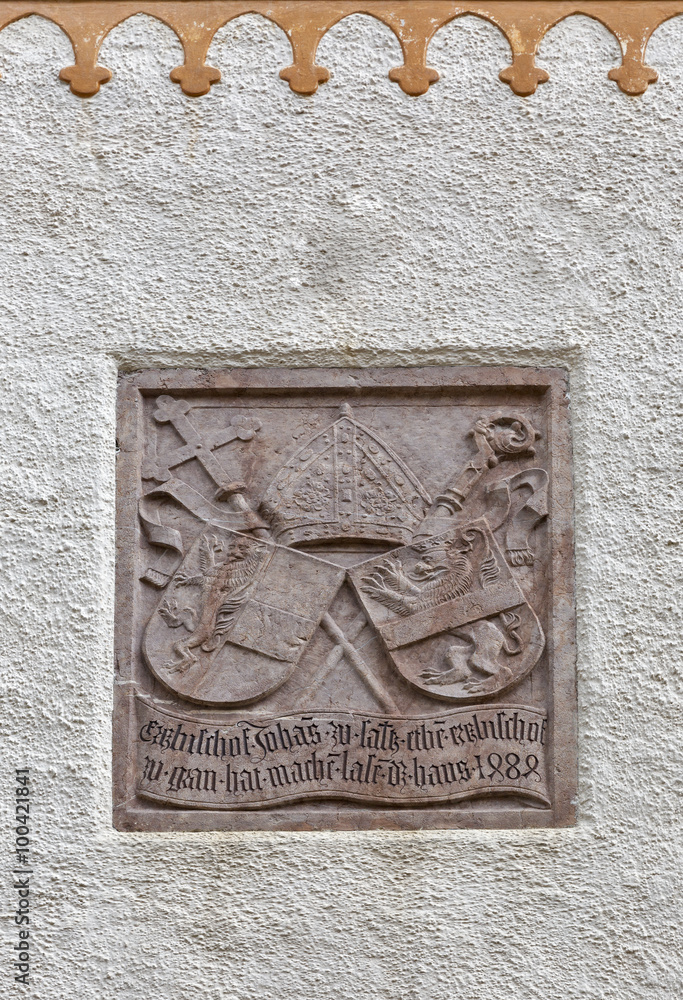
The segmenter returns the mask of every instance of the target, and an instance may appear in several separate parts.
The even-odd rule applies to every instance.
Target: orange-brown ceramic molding
[[[534,64],[539,45],[548,30],[565,18],[579,13],[597,20],[616,36],[622,49],[622,65],[609,70],[608,77],[630,96],[642,95],[657,78],[657,72],[645,64],[645,50],[653,31],[668,19],[683,13],[683,0],[630,0],[586,0],[582,3],[565,0],[490,0],[486,2],[454,2],[447,0],[368,0],[364,4],[348,0],[275,0],[267,2],[236,0],[59,0],[52,2],[27,2],[23,0],[0,0],[0,29],[26,16],[38,15],[56,23],[70,37],[75,55],[74,65],[62,69],[59,75],[80,98],[94,95],[111,77],[111,71],[97,64],[101,43],[112,28],[139,12],[159,19],[176,33],[184,49],[184,64],[171,70],[170,78],[189,96],[204,96],[221,77],[220,70],[206,64],[207,51],[217,30],[231,20],[246,13],[258,13],[278,25],[286,34],[293,50],[293,63],[279,72],[297,94],[310,95],[331,76],[327,69],[316,64],[317,47],[324,34],[344,17],[359,13],[375,17],[392,29],[402,48],[404,64],[389,71],[389,76],[409,96],[423,95],[440,75],[427,65],[427,48],[438,29],[462,15],[473,14],[497,26],[511,45],[512,63],[498,74],[518,96],[529,96],[550,77]]]

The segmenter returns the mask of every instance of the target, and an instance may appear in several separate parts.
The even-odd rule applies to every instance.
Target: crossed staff
[[[229,427],[217,432],[201,435],[187,416],[192,407],[186,401],[167,396],[159,396],[156,401],[158,406],[153,416],[158,423],[170,423],[186,443],[160,463],[148,458],[145,471],[153,478],[163,481],[169,478],[171,469],[194,458],[198,459],[218,488],[216,499],[230,499],[239,510],[249,509],[242,492],[243,484],[229,481],[224,469],[213,454],[214,449],[238,439],[245,441],[252,439],[261,426],[260,421],[240,415],[233,418]],[[374,674],[353,644],[368,623],[362,612],[351,622],[347,636],[327,612],[321,620],[321,626],[335,645],[326,660],[322,670],[310,690],[311,695],[317,692],[331,672],[345,657],[385,711],[398,714],[398,708],[388,692]],[[255,529],[254,534],[262,538],[269,535],[265,528]]]
[[[361,613],[350,623],[348,636],[344,634],[332,617],[326,612],[321,621],[321,625],[328,636],[336,644],[330,653],[310,692],[311,695],[315,694],[335,666],[345,657],[381,705],[385,711],[398,714],[398,708],[390,695],[372,672],[353,644],[368,623],[365,614]]]

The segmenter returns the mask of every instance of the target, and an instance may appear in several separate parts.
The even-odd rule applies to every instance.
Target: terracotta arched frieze
[[[548,31],[565,18],[579,14],[600,21],[618,40],[622,53],[622,64],[609,70],[608,77],[627,95],[640,96],[659,76],[646,62],[646,47],[654,31],[667,20],[683,13],[683,0],[634,0],[625,4],[622,0],[491,0],[484,2],[455,2],[451,0],[337,0],[255,0],[64,0],[31,3],[26,0],[0,0],[0,30],[13,22],[37,14],[57,24],[68,36],[74,49],[74,64],[60,70],[59,76],[78,97],[91,97],[112,77],[111,71],[97,62],[102,42],[112,29],[135,14],[149,14],[169,26],[178,37],[184,49],[184,63],[171,71],[170,78],[190,97],[204,96],[221,78],[220,69],[206,64],[208,50],[216,32],[231,20],[244,14],[259,14],[278,25],[288,37],[292,50],[292,64],[281,69],[279,75],[297,95],[311,95],[330,78],[329,70],[316,62],[317,47],[327,31],[344,18],[359,13],[373,16],[388,26],[398,38],[403,54],[403,65],[390,69],[389,76],[408,96],[421,96],[439,79],[438,70],[428,65],[428,47],[435,34],[447,23],[470,13],[498,27],[510,44],[511,62],[498,75],[518,96],[531,96],[550,76],[534,64],[540,43]]]

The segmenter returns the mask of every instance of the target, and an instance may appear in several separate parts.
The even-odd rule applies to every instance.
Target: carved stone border
[[[101,44],[112,28],[139,12],[159,19],[176,33],[184,49],[185,62],[171,71],[170,77],[190,97],[205,95],[221,77],[220,70],[206,64],[207,52],[216,31],[231,20],[247,13],[258,13],[281,27],[292,45],[293,63],[279,72],[297,94],[310,95],[331,76],[327,69],[316,64],[316,51],[323,35],[343,18],[356,13],[371,15],[385,24],[398,36],[405,64],[390,70],[389,76],[407,95],[420,96],[439,78],[439,73],[427,65],[427,48],[438,29],[458,17],[471,13],[497,26],[510,44],[512,63],[498,75],[519,96],[529,96],[550,76],[534,64],[539,45],[548,30],[566,17],[579,13],[597,20],[616,36],[622,51],[622,64],[607,73],[626,95],[641,95],[659,75],[645,63],[645,49],[654,30],[667,20],[683,13],[683,0],[627,0],[586,0],[582,3],[565,0],[490,0],[486,2],[453,2],[449,0],[367,0],[363,4],[349,0],[272,0],[268,2],[246,2],[239,0],[58,0],[54,2],[27,2],[23,0],[0,0],[0,30],[16,20],[36,14],[59,25],[72,41],[76,62],[58,74],[78,97],[92,97],[112,77],[111,71],[97,63]]]
[[[477,828],[544,828],[573,826],[576,821],[577,772],[577,700],[575,666],[574,563],[571,446],[566,372],[557,368],[451,367],[340,369],[302,369],[148,370],[120,377],[117,434],[120,450],[117,463],[117,566],[115,643],[116,666],[113,729],[114,827],[125,831],[284,830],[334,830]],[[270,810],[213,811],[152,805],[136,796],[134,761],[124,748],[132,747],[138,731],[134,711],[139,655],[134,638],[134,597],[139,567],[136,558],[140,528],[136,510],[139,495],[143,397],[163,392],[187,393],[197,390],[236,395],[265,390],[298,394],[311,390],[344,390],[350,399],[356,391],[406,388],[455,387],[464,390],[504,389],[509,392],[534,392],[545,407],[551,488],[548,499],[550,557],[548,584],[552,597],[547,643],[552,666],[548,701],[549,727],[553,734],[547,753],[551,809],[510,806],[488,809],[449,804],[427,811],[417,808],[387,809],[319,802],[314,809],[304,803]]]

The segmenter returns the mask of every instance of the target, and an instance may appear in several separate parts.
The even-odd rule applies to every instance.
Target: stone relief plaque
[[[571,458],[565,372],[550,369],[428,368],[424,369],[152,371],[122,376],[119,395],[116,661],[114,732],[115,826],[123,830],[320,829],[558,826],[574,823],[576,768]]]

